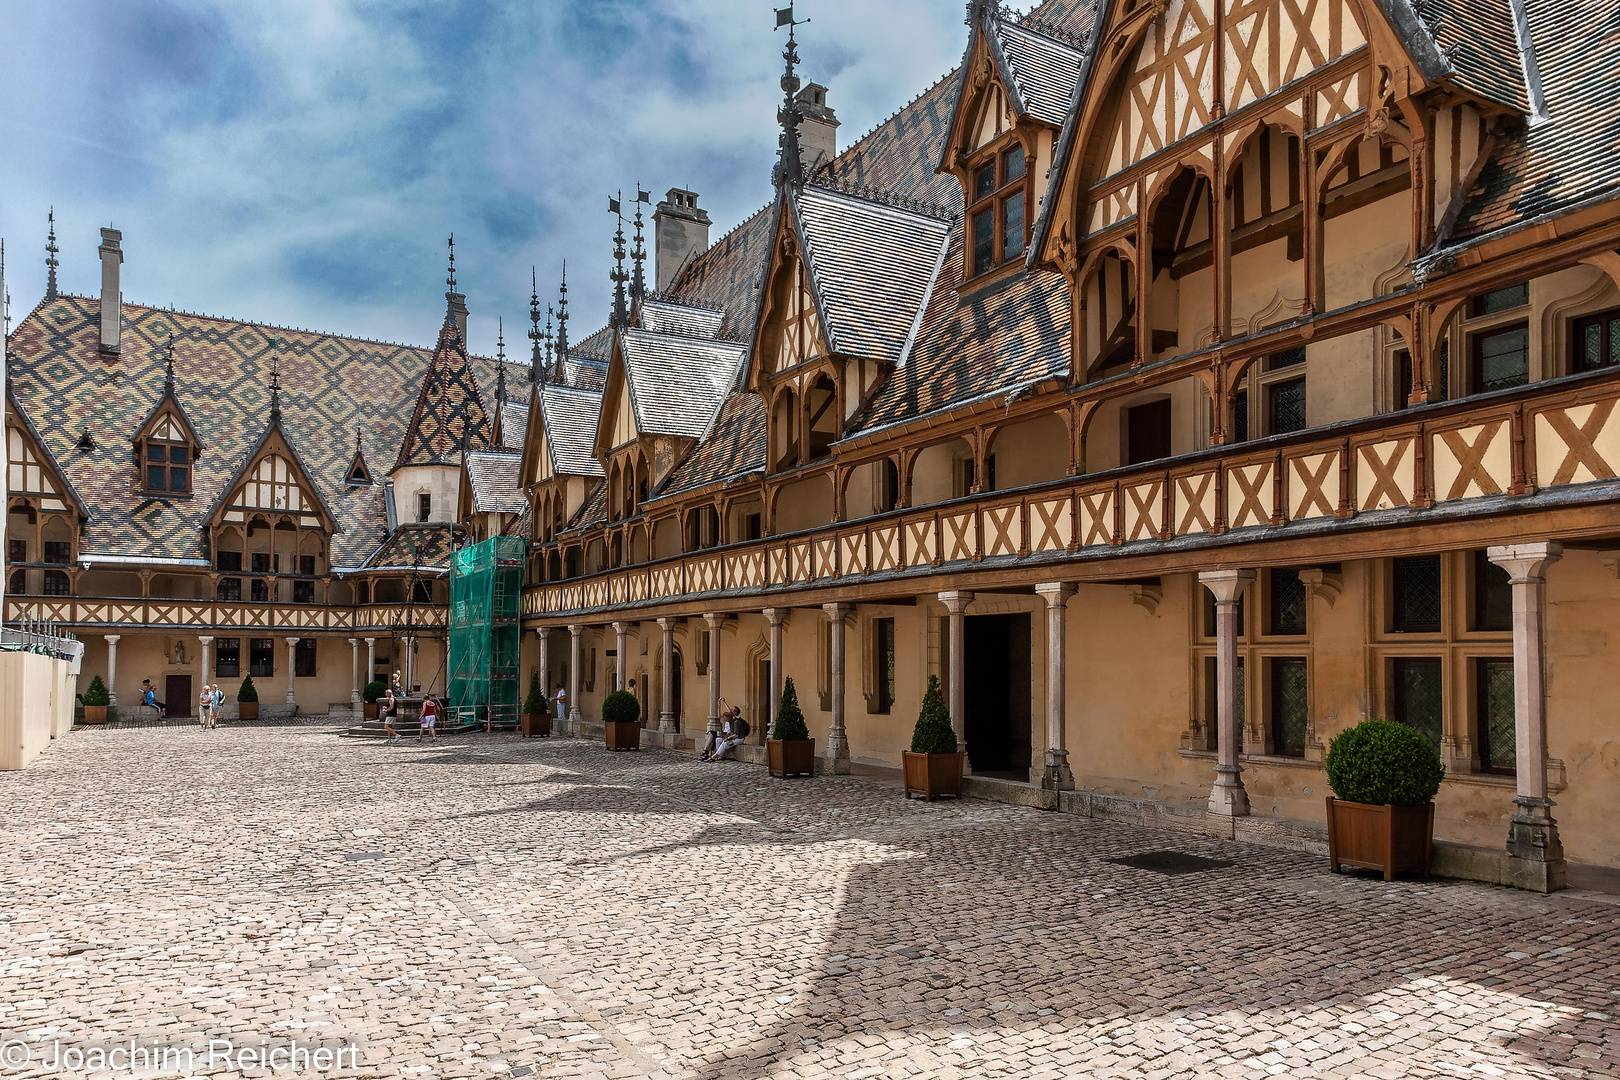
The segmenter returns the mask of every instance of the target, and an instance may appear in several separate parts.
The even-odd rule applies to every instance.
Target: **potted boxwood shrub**
[[[620,690],[607,695],[603,702],[602,709],[605,743],[608,750],[639,750],[640,724],[640,706],[635,696],[628,691]]]
[[[363,715],[364,719],[374,719],[378,717],[379,710],[378,701],[386,691],[386,684],[379,680],[372,680],[362,689]]]
[[[965,764],[965,751],[959,750],[951,720],[940,690],[937,676],[930,677],[915,727],[910,751],[903,753],[905,795],[909,799],[918,794],[929,801],[944,795],[960,798]]]
[[[1334,795],[1326,798],[1331,869],[1337,873],[1342,863],[1382,871],[1387,881],[1400,872],[1428,873],[1433,831],[1433,800],[1445,772],[1436,746],[1407,725],[1381,719],[1370,719],[1335,736],[1327,752],[1325,766]]]
[[[810,736],[797,697],[792,677],[786,677],[774,724],[766,743],[768,767],[771,775],[782,778],[800,775],[814,775],[815,742]]]
[[[246,720],[257,719],[259,715],[259,704],[258,697],[251,675],[244,677],[236,698],[239,706],[239,719]]]
[[[84,723],[99,724],[107,722],[107,715],[111,696],[100,675],[95,675],[82,696],[84,711]]]
[[[524,737],[548,737],[551,733],[551,719],[546,698],[539,679],[538,671],[531,672],[531,679],[522,711],[522,733]]]

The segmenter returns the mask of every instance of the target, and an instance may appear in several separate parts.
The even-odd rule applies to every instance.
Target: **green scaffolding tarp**
[[[519,721],[520,685],[521,601],[526,545],[523,538],[496,537],[455,553],[451,569],[450,661],[449,706],[452,721],[464,725],[487,725],[491,728],[515,727]]]

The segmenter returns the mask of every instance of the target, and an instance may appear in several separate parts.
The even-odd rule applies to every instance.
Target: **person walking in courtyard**
[[[567,693],[563,683],[559,681],[556,686],[553,698],[554,707],[552,716],[560,721],[566,718]]]
[[[383,701],[383,719],[385,730],[385,741],[390,744],[397,743],[401,739],[394,726],[398,711],[398,700],[396,696],[394,684],[390,686],[385,693]],[[395,678],[397,683],[398,676],[397,672]]]
[[[199,708],[199,725],[201,729],[207,730],[213,727],[212,720],[212,715],[214,707],[214,699],[212,689],[208,684],[203,684],[199,694],[198,702]]]
[[[213,707],[211,714],[211,727],[217,726],[219,715],[224,705],[225,695],[219,684],[213,684],[211,688]]]
[[[424,699],[420,716],[419,732],[416,741],[421,741],[425,735],[432,741],[437,741],[436,730],[436,721],[438,713],[437,700],[430,696]]]

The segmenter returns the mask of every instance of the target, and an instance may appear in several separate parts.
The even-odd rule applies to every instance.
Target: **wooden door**
[[[170,674],[166,676],[165,692],[166,716],[187,717],[195,715],[192,687],[192,676],[185,674]]]
[[[1168,457],[1171,453],[1171,400],[1166,398],[1131,407],[1127,412],[1128,463],[1133,465]]]

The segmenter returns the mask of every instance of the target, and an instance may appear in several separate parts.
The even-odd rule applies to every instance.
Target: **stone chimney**
[[[839,123],[833,110],[826,106],[827,87],[811,82],[801,89],[795,99],[801,106],[802,121],[798,130],[805,177],[810,178],[836,155],[836,133]]]
[[[100,318],[101,328],[99,353],[115,356],[121,352],[121,317],[120,267],[123,260],[121,248],[121,232],[111,228],[101,228],[102,242],[99,251],[102,267],[102,278],[100,304]]]
[[[470,353],[467,337],[468,309],[465,302],[465,294],[453,293],[448,298],[449,310],[455,320],[463,350]]]
[[[656,288],[661,291],[670,287],[679,272],[693,256],[708,249],[711,220],[706,212],[697,206],[698,193],[672,187],[666,194],[666,199],[658,204],[653,215],[655,234]]]

